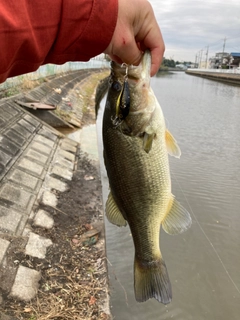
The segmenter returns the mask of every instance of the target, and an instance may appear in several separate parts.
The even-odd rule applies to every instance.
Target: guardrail
[[[192,68],[188,69],[189,71],[204,72],[219,73],[227,73],[236,74],[240,74],[240,69],[207,69],[203,68],[193,69],[195,68],[191,69]]]
[[[86,62],[68,62],[62,65],[48,64],[41,66],[37,71],[18,76],[7,79],[4,83],[0,84],[0,91],[8,89],[15,86],[19,85],[25,80],[35,80],[56,74],[60,74],[69,71],[85,69],[96,68],[102,68],[109,67],[109,62],[104,59],[100,59],[94,58]]]

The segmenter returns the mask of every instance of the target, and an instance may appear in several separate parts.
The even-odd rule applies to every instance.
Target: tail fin
[[[170,303],[172,299],[172,294],[171,285],[166,266],[164,260],[160,258],[158,261],[148,263],[139,261],[135,256],[134,267],[134,277],[135,297],[138,302],[143,302],[151,298],[155,298],[155,299],[164,304]]]

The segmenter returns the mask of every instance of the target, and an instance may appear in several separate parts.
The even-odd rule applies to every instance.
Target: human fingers
[[[142,1],[144,9],[145,10],[141,10],[136,21],[135,26],[135,38],[139,43],[141,50],[144,51],[147,47],[151,51],[152,61],[151,72],[151,76],[157,73],[161,64],[165,48],[165,47],[162,35],[154,14],[152,7],[148,1]]]

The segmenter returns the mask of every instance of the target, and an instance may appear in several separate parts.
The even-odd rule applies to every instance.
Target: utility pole
[[[201,66],[202,56],[203,49],[201,50],[200,51],[199,64],[199,66]]]
[[[207,65],[208,57],[209,46],[207,46],[206,56],[205,65],[206,70],[207,69]]]
[[[226,42],[227,38],[226,37],[222,40],[224,41],[223,44],[222,57],[222,61],[221,66],[222,68],[224,58],[224,54]]]

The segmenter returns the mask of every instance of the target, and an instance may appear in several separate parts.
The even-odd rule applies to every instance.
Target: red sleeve
[[[41,65],[47,63],[63,64],[68,61],[86,61],[104,51],[110,42],[116,25],[118,9],[118,0],[53,0],[49,1],[39,0],[9,0],[0,2],[0,82],[2,82],[8,77],[34,71]]]

